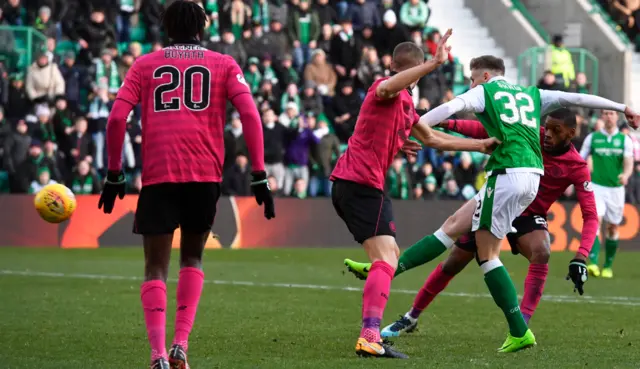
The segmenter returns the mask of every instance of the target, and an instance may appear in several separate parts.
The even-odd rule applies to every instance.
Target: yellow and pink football
[[[61,184],[49,184],[40,190],[36,195],[34,199],[34,205],[40,216],[46,221],[50,223],[60,223],[70,218],[76,208],[77,204],[75,196],[69,188]]]

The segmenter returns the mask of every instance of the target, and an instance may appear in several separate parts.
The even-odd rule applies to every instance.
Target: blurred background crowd
[[[391,54],[395,45],[410,40],[422,46],[427,60],[433,55],[441,32],[429,26],[430,8],[427,0],[199,0],[211,20],[202,47],[233,56],[242,68],[262,117],[265,143],[265,160],[272,190],[278,195],[302,198],[330,195],[331,185],[328,177],[354,129],[361,104],[367,90],[376,79],[390,75]],[[105,131],[110,108],[129,68],[143,54],[160,49],[167,44],[160,27],[162,11],[172,0],[1,0],[0,16],[0,192],[32,193],[52,181],[65,183],[77,194],[99,193],[106,168]],[[391,197],[396,199],[459,200],[471,198],[483,184],[485,156],[477,153],[441,152],[427,148],[415,158],[396,157],[388,174],[387,187]],[[239,116],[229,105],[225,135],[225,172],[223,188],[226,195],[250,195],[250,165]],[[449,55],[449,60],[440,69],[421,80],[413,94],[417,108],[430,109],[466,91],[469,84],[455,55]],[[590,84],[584,73],[577,73],[559,35],[549,47],[548,67],[538,84],[540,88],[590,92]],[[142,140],[139,109],[130,116],[123,155],[130,193],[140,191],[141,145]],[[599,112],[577,109],[578,133],[574,143],[578,149],[587,134],[603,125]],[[24,27],[32,27],[43,35],[40,43],[33,47],[32,63],[25,63],[25,54],[17,51],[24,42]],[[628,193],[630,202],[640,201],[640,168],[639,164]],[[636,146],[636,159],[640,162],[640,145],[633,135]],[[573,198],[571,188],[565,197]],[[621,129],[629,129],[621,122]]]

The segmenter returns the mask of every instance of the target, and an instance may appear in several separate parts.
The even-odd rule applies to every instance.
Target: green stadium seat
[[[78,49],[77,50],[77,45],[75,42],[68,40],[64,40],[57,43],[55,52],[56,54],[61,56],[69,52],[70,51],[77,53]]]
[[[0,193],[9,193],[10,191],[9,178],[8,172],[4,171],[0,171]]]

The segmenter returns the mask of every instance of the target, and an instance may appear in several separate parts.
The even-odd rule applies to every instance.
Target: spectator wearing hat
[[[231,56],[238,64],[241,68],[245,68],[247,61],[247,54],[242,44],[236,40],[233,32],[229,29],[224,29],[222,32],[222,36],[220,42],[210,43],[207,47],[212,50],[223,54]]]
[[[322,26],[336,24],[338,21],[337,13],[335,9],[329,4],[329,0],[317,0],[313,7],[315,11],[318,15],[318,20]]]
[[[106,49],[101,52],[101,57],[94,63],[95,73],[94,86],[99,85],[102,81],[106,81],[108,92],[112,94],[116,94],[120,88],[121,82],[117,65],[113,58],[110,50]]]
[[[68,187],[77,195],[100,194],[101,190],[101,183],[95,171],[91,167],[90,163],[86,161],[80,161],[70,176],[67,182]]]
[[[43,6],[38,10],[38,14],[32,26],[38,31],[48,37],[56,37],[56,27],[55,23],[52,19],[52,10],[47,6]]]
[[[270,23],[270,31],[266,35],[267,41],[269,45],[269,49],[268,52],[274,60],[280,61],[282,57],[290,52],[291,46],[291,41],[286,31],[284,30],[281,22],[277,20],[272,20]]]
[[[109,24],[105,22],[105,12],[101,9],[92,9],[89,19],[80,24],[77,31],[78,43],[80,47],[80,58],[84,65],[90,65],[93,59],[99,57],[102,50],[110,46],[115,45],[116,41],[116,37],[115,30]]]
[[[410,36],[408,31],[405,26],[398,24],[396,13],[390,9],[383,14],[383,26],[379,29],[375,31],[375,44],[379,54],[382,55],[392,55],[395,47],[397,44],[410,40]]]
[[[262,61],[262,65],[263,79],[272,81],[273,85],[277,85],[280,83],[279,82],[276,71],[273,67],[273,61],[271,55],[267,53],[268,54],[265,54]]]
[[[414,193],[414,198],[421,198],[425,200],[438,200],[438,196],[437,181],[434,175],[430,175],[432,176],[425,177],[421,183],[415,186]]]
[[[347,15],[342,18],[340,22],[342,29],[333,40],[331,47],[331,58],[338,76],[339,80],[343,81],[352,79],[356,77],[357,69],[360,62],[362,48],[354,34],[351,19],[349,15]]]
[[[301,179],[304,181],[305,197],[306,195],[306,187],[309,182],[309,157],[311,148],[319,142],[319,138],[314,134],[315,126],[315,116],[310,119],[300,118],[292,119],[289,128],[291,131],[292,138],[287,147],[285,157],[286,170],[283,191],[285,196],[292,194],[293,187],[295,182]],[[293,105],[290,110],[293,110]]]
[[[317,49],[312,54],[311,62],[305,67],[304,76],[304,81],[311,81],[315,83],[319,93],[324,96],[334,96],[337,82],[337,74],[332,65],[327,62],[326,55],[324,51]]]
[[[284,159],[285,146],[288,132],[286,128],[277,122],[275,112],[268,108],[263,114],[262,120],[263,122],[263,130],[264,144],[265,170],[269,176],[274,176],[279,189],[283,187],[285,172],[285,168],[283,163]]]
[[[352,18],[353,27],[355,31],[362,31],[366,24],[367,25],[376,28],[382,24],[379,10],[375,2],[363,0],[357,0],[350,6],[350,11]]]
[[[287,85],[291,83],[298,84],[300,83],[300,77],[298,72],[293,67],[293,62],[292,64],[293,59],[290,54],[285,54],[281,61],[280,68],[277,69],[278,77],[279,81],[282,81],[283,85]]]
[[[10,186],[11,192],[22,192],[22,182],[18,175],[18,170],[27,158],[32,139],[28,131],[28,126],[24,119],[20,119],[17,124],[14,131],[10,133],[4,142],[3,147],[3,158],[2,167],[9,173]]]
[[[282,112],[278,118],[278,122],[283,126],[288,129],[295,129],[299,126],[301,117],[300,116],[300,110],[298,106],[295,102],[289,102],[283,107]]]
[[[80,96],[80,92],[82,88],[86,88],[90,85],[87,80],[87,76],[86,69],[76,64],[76,56],[74,52],[71,51],[65,54],[62,65],[60,67],[60,72],[65,82],[65,94],[69,107],[74,112],[79,112]]]
[[[313,147],[311,158],[316,165],[317,169],[313,176],[309,180],[309,190],[310,196],[314,197],[322,193],[326,196],[331,196],[331,182],[329,178],[334,166],[334,162],[340,155],[340,142],[337,136],[330,131],[328,122],[324,120],[318,120],[316,129],[313,134],[319,139],[318,144]],[[307,113],[307,119],[312,119],[310,113]]]
[[[52,102],[56,96],[65,95],[65,82],[57,65],[50,63],[46,53],[40,53],[35,61],[29,68],[27,73],[26,88],[27,95],[31,101],[37,103],[48,102]]]
[[[301,102],[300,97],[298,93],[298,86],[294,83],[290,83],[287,87],[285,92],[282,94],[280,104],[281,110],[283,111],[291,105],[289,104],[295,104],[296,109],[299,113],[301,109]]]
[[[37,118],[37,127],[34,133],[34,137],[41,142],[50,141],[57,142],[57,138],[53,124],[51,122],[51,112],[49,106],[44,105],[37,106],[35,114]]]
[[[248,61],[248,69],[244,72],[245,79],[251,90],[254,95],[259,91],[263,78],[262,74],[259,69],[259,59],[255,57],[251,57]]]
[[[254,57],[261,58],[270,53],[271,46],[270,39],[266,37],[262,25],[259,23],[254,23],[252,28],[253,32],[249,40],[244,44],[246,52],[247,50],[248,57]]]
[[[41,167],[37,169],[36,178],[30,184],[28,191],[29,194],[35,194],[39,192],[43,188],[47,185],[52,184],[56,184],[57,182],[51,178],[51,173],[47,167]]]
[[[324,113],[324,108],[321,96],[317,93],[316,88],[316,83],[310,80],[304,82],[302,97],[300,101],[301,105],[301,110],[306,113],[311,113],[317,118]]]
[[[354,91],[353,83],[351,81],[347,81],[342,84],[339,92],[333,102],[333,109],[335,114],[334,123],[334,127],[336,134],[342,142],[346,143],[353,133],[362,102],[362,99]]]
[[[430,14],[429,8],[425,2],[421,0],[409,0],[403,4],[400,10],[400,17],[401,23],[405,25],[409,30],[414,31],[416,30],[421,31],[424,29],[427,24]]]
[[[31,109],[32,104],[31,103],[25,87],[24,77],[21,73],[17,73],[10,76],[11,82],[9,89],[8,103],[6,107],[6,115],[8,119],[14,121],[25,117]]]
[[[314,9],[310,8],[310,4],[309,0],[301,0],[300,5],[291,11],[291,20],[288,28],[289,36],[293,43],[293,52],[295,64],[298,71],[302,72],[305,64],[310,60],[312,50],[316,49],[317,45],[317,41],[320,37],[321,29],[319,18],[317,13]]]

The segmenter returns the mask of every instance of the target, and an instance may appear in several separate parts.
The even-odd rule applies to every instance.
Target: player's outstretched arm
[[[601,109],[617,111],[625,114],[625,116],[630,126],[636,129],[640,126],[640,116],[628,106],[595,95],[575,93],[571,93],[559,91],[540,90],[542,106],[542,115],[545,115],[553,111],[562,107],[569,107],[576,106],[594,109]]]
[[[418,122],[412,129],[411,135],[420,141],[423,145],[445,151],[476,151],[486,153],[491,153],[496,146],[500,143],[496,138],[489,138],[481,140],[462,138],[453,136],[433,129],[427,124],[423,122]]]
[[[381,99],[390,99],[395,97],[402,91],[421,78],[435,70],[447,60],[451,47],[446,44],[453,31],[449,28],[438,44],[436,54],[433,59],[412,68],[407,69],[396,74],[379,84],[376,89],[376,96]]]
[[[472,138],[481,139],[485,139],[489,137],[486,130],[479,121],[471,120],[451,119],[437,125],[450,131],[456,132],[468,137]]]

